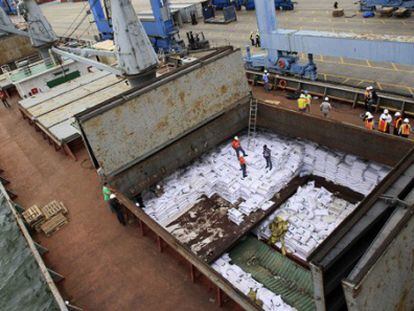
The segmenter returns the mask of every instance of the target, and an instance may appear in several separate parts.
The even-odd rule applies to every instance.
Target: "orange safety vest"
[[[408,124],[405,124],[401,125],[401,134],[404,135],[409,135],[411,130],[411,126]]]
[[[378,130],[382,132],[386,132],[387,131],[387,127],[388,125],[386,121],[387,120],[380,119],[378,125]]]
[[[373,130],[374,126],[374,122],[372,118],[371,120],[366,119],[365,122],[365,128],[370,129],[368,130]]]
[[[232,145],[233,148],[236,149],[240,148],[240,141],[236,140],[233,140]]]
[[[401,125],[402,119],[403,118],[399,117],[395,119],[394,119],[393,123],[393,127],[397,129],[399,129]]]
[[[246,164],[246,162],[243,156],[240,156],[239,159],[240,165],[242,165]]]

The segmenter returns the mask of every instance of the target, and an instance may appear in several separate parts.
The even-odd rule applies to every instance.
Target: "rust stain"
[[[228,89],[226,85],[222,85],[220,88],[220,91],[221,95],[225,95],[223,94],[227,93]]]
[[[183,103],[184,105],[185,99],[185,95],[184,91],[180,91],[179,93],[179,97],[181,101],[181,103]]]
[[[162,93],[164,96],[168,96],[170,94],[169,89],[170,88],[162,88]]]
[[[408,309],[404,306],[406,305],[406,300],[409,292],[407,288],[406,288],[401,295],[398,303],[395,307],[395,311],[405,311]]]
[[[159,122],[156,126],[156,130],[160,130],[166,128],[168,126],[168,122],[165,120],[163,120]]]

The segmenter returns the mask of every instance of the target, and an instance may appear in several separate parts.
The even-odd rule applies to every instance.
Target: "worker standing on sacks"
[[[263,157],[265,158],[266,162],[266,169],[272,170],[271,152],[271,150],[266,146],[268,145],[264,145],[263,148]]]
[[[240,166],[242,171],[242,178],[243,180],[246,176],[247,178],[247,170],[246,161],[243,156],[240,156],[239,159]]]
[[[411,133],[411,127],[409,123],[409,119],[407,118],[405,118],[402,125],[401,126],[399,130],[400,137],[401,136],[405,138],[408,138],[410,133]]]
[[[384,114],[381,114],[378,124],[378,130],[381,132],[389,134],[390,130],[390,127],[392,122],[392,118],[390,114],[389,113],[388,109],[385,109],[383,113]]]
[[[399,130],[402,124],[402,117],[400,112],[396,112],[394,116],[393,125],[393,134],[398,136],[399,134]]]
[[[243,148],[241,146],[240,141],[238,137],[239,136],[235,136],[232,142],[232,148],[235,150],[237,158],[239,159],[240,155],[240,151],[242,153],[245,158],[247,155]]]

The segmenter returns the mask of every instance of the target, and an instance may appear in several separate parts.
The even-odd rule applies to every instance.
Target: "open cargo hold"
[[[209,278],[218,288],[218,299],[220,302],[222,290],[233,300],[247,310],[258,309],[254,302],[225,279],[207,263],[228,249],[232,253],[231,247],[249,230],[242,230],[226,244],[198,256],[191,250],[191,245],[186,245],[142,210],[137,208],[132,200],[134,196],[153,185],[244,129],[248,123],[249,101],[245,80],[238,74],[242,73],[239,53],[229,49],[207,56],[196,64],[171,73],[168,78],[162,77],[152,85],[126,93],[118,99],[109,101],[98,108],[84,112],[77,116],[84,140],[96,168],[101,168],[111,184],[119,191],[119,199],[139,220],[141,228],[150,228],[156,235],[161,250],[164,242],[179,253],[191,264],[192,278],[196,269]],[[307,139],[333,149],[394,167],[412,148],[412,142],[395,137],[369,132],[361,128],[302,114],[285,109],[259,104],[258,126],[289,137]],[[312,259],[324,260],[327,252],[343,246],[337,244],[338,239],[346,235],[350,222],[365,222],[363,210],[368,210],[373,199],[378,197],[377,191],[387,189],[398,176],[400,163],[350,214],[309,256],[307,264],[311,266],[313,303],[318,310],[335,309],[345,305],[345,297],[341,288],[341,280],[345,279],[380,231],[391,213],[385,213],[379,222],[362,231],[351,248],[337,253],[335,259],[339,263],[347,262],[344,268],[331,272]],[[189,213],[177,217],[177,222],[195,219]],[[196,206],[189,206],[190,212],[199,213],[200,209]],[[159,93],[165,92],[163,98],[157,97],[155,90]],[[338,304],[329,301],[334,296]],[[212,88],[208,87],[211,80],[214,84]],[[171,92],[171,86],[175,86],[175,91]],[[204,255],[214,253],[212,257]],[[184,95],[181,101],[180,92]],[[160,119],[154,118],[160,114]]]

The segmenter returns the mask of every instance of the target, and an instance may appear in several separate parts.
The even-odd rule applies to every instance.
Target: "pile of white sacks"
[[[335,196],[323,187],[319,188],[315,187],[314,182],[310,182],[302,187],[298,188],[297,192],[284,203],[273,213],[260,224],[253,232],[260,238],[267,240],[271,237],[271,232],[268,225],[278,216],[289,222],[288,231],[285,235],[285,244],[287,251],[305,260],[310,254],[355,208],[357,206]],[[281,243],[277,241],[276,246],[281,247]]]
[[[238,160],[233,149],[230,141],[204,156],[198,161],[185,169],[176,172],[164,180],[164,194],[159,198],[153,198],[147,201],[145,212],[159,223],[165,227],[192,207],[203,194],[209,197],[216,193],[233,204],[241,198],[245,200],[238,208],[238,212],[233,211],[229,212],[229,218],[237,224],[241,224],[245,216],[258,209],[266,209],[272,205],[271,198],[279,191],[294,177],[298,175],[314,174],[367,195],[375,186],[390,170],[385,166],[366,162],[354,156],[332,151],[309,142],[279,137],[277,134],[259,132],[247,151],[247,137],[241,136],[241,143],[248,153],[248,157],[246,157],[248,178],[243,179]],[[272,151],[273,170],[267,172],[262,152],[265,143]]]
[[[230,263],[231,259],[228,254],[225,254],[212,264],[212,267],[232,284],[236,288],[246,295],[252,290],[257,293],[255,298],[263,302],[262,310],[269,311],[294,311],[296,309],[283,302],[282,297],[265,288],[261,283],[254,280],[250,274],[245,272],[238,266]]]

